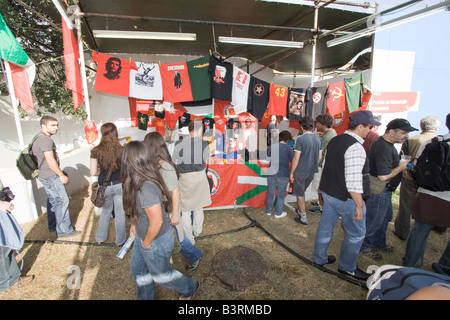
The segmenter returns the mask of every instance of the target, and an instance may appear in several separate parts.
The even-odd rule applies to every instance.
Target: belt
[[[112,181],[108,182],[107,186],[111,186],[122,183],[122,181],[120,180],[118,181]]]

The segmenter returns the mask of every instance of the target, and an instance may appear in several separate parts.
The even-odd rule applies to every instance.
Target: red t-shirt
[[[129,97],[130,69],[137,70],[137,67],[134,61],[122,59],[107,55],[99,52],[93,51],[92,56],[94,62],[97,62],[97,73],[96,77],[95,90],[107,93]]]
[[[160,71],[162,80],[163,90],[163,97],[164,101],[175,103],[176,102],[193,101],[190,80],[186,61],[181,63],[160,64]]]
[[[288,96],[289,96],[289,92],[288,87],[281,86],[270,83],[270,91],[268,109],[268,115],[286,116],[287,112],[286,108]]]

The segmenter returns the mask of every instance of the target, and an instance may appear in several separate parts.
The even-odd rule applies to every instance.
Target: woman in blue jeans
[[[132,252],[130,272],[133,276],[138,288],[138,299],[155,299],[154,282],[164,287],[177,291],[181,300],[192,298],[199,286],[198,282],[170,267],[170,258],[174,244],[169,218],[167,213],[172,211],[172,195],[167,188],[147,146],[142,141],[132,141],[126,145],[123,152],[121,174],[123,185],[123,202],[126,213],[131,216],[132,222],[130,233],[135,235],[135,240]]]
[[[197,247],[186,237],[185,237],[183,229],[179,223],[180,211],[179,205],[180,197],[178,186],[179,173],[170,155],[163,136],[157,132],[150,132],[144,137],[144,142],[149,149],[155,163],[158,167],[165,184],[172,196],[172,213],[170,216],[170,223],[175,232],[176,236],[181,248],[180,253],[191,262],[186,268],[191,271],[196,269],[203,255],[202,251]]]
[[[109,122],[102,125],[101,130],[102,137],[98,146],[91,151],[90,162],[90,172],[91,176],[95,176],[99,173],[98,181],[99,185],[103,184],[108,175],[111,170],[109,181],[105,193],[105,201],[100,218],[99,224],[96,235],[96,240],[99,244],[107,240],[108,235],[110,219],[114,211],[115,228],[116,234],[114,243],[118,246],[122,245],[126,240],[126,223],[125,212],[123,208],[122,197],[121,164],[121,160],[123,148],[118,139],[118,132],[117,128],[114,124]],[[100,171],[98,173],[98,167],[100,167]]]

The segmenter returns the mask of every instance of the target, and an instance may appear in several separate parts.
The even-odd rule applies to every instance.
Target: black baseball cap
[[[400,129],[407,132],[418,131],[418,129],[411,126],[410,122],[408,120],[400,118],[398,118],[389,122],[386,129],[388,130],[393,129]]]
[[[376,126],[380,126],[382,124],[381,123],[375,120],[371,111],[367,110],[362,110],[352,114],[349,118],[351,121],[358,125],[361,124],[368,125],[366,124],[371,124]]]

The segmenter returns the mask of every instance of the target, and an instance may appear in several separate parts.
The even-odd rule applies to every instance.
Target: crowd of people
[[[317,206],[308,213],[322,215],[317,229],[313,257],[317,266],[334,263],[337,258],[327,253],[336,223],[341,217],[345,235],[340,250],[338,272],[363,281],[370,276],[356,266],[360,252],[379,260],[383,252],[394,250],[386,241],[387,224],[393,219],[392,192],[400,185],[400,197],[399,212],[395,221],[395,235],[407,242],[403,261],[405,266],[421,268],[428,235],[434,227],[450,227],[450,216],[445,213],[450,203],[450,191],[435,192],[418,187],[407,170],[408,160],[404,160],[404,155],[417,158],[431,138],[435,136],[440,123],[439,118],[428,116],[422,119],[420,125],[422,133],[409,139],[409,133],[417,130],[405,119],[394,119],[387,124],[385,133],[380,136],[374,131],[381,124],[370,111],[364,110],[351,114],[347,131],[339,136],[332,127],[333,119],[329,114],[317,116],[316,127],[321,135],[314,133],[314,120],[308,116],[300,118],[300,131],[292,148],[287,143],[293,139],[289,131],[277,132],[276,128],[270,128],[270,141],[268,147],[269,166],[267,175],[268,189],[265,214],[271,215],[273,210],[277,219],[288,215],[283,211],[288,184],[292,183],[292,193],[296,198],[297,205],[295,221],[304,226],[308,226],[305,193],[310,185],[318,197]],[[131,260],[130,271],[137,285],[139,299],[155,299],[154,282],[178,292],[180,300],[191,299],[199,288],[199,282],[172,268],[171,259],[175,244],[179,244],[181,254],[188,260],[187,270],[195,270],[204,254],[195,244],[195,240],[202,232],[204,216],[203,208],[211,204],[210,187],[207,179],[206,170],[210,149],[208,143],[202,139],[202,123],[190,122],[188,126],[189,137],[177,141],[171,154],[163,137],[157,132],[149,132],[143,141],[132,141],[123,146],[119,141],[117,127],[112,123],[102,124],[100,144],[91,150],[90,176],[98,176],[98,183],[107,185],[104,204],[95,238],[99,244],[107,240],[111,216],[115,222],[115,244],[121,247],[127,240],[126,216],[130,216],[132,224],[129,233],[135,236]],[[61,169],[55,144],[51,137],[58,132],[58,120],[45,115],[41,120],[41,132],[33,146],[40,170],[38,178],[44,187],[47,195],[48,229],[60,238],[72,237],[81,233],[70,224],[69,199],[64,186],[70,180]],[[0,246],[0,292],[25,281],[26,277],[20,275],[12,251]],[[435,272],[450,275],[450,241],[440,260],[432,265]],[[0,214],[13,209],[12,202],[0,201]],[[443,137],[450,138],[450,113],[445,120],[449,133]],[[401,153],[397,151],[395,144],[402,144]],[[410,231],[411,215],[415,224]]]

